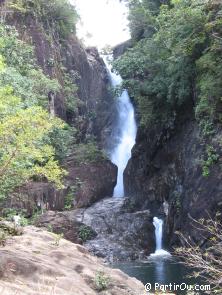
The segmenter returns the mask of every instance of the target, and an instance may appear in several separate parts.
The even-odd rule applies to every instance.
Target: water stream
[[[149,256],[152,258],[156,257],[157,256],[171,256],[171,254],[162,248],[163,232],[163,220],[156,217],[154,217],[153,220],[153,224],[155,228],[155,232],[156,248],[155,253],[153,253]]]
[[[189,284],[195,282],[187,278],[187,275],[190,271],[172,256],[170,253],[163,249],[163,220],[157,217],[153,217],[153,224],[155,228],[155,233],[156,247],[155,252],[150,254],[145,261],[128,262],[115,264],[112,266],[115,268],[119,268],[130,276],[135,277],[145,284],[149,282],[153,287],[155,283],[165,284],[174,283],[185,283]],[[112,197],[124,197],[124,189],[123,174],[128,162],[131,157],[131,151],[135,143],[137,128],[135,118],[134,109],[126,89],[116,99],[118,116],[117,123],[113,137],[114,137],[115,146],[111,153],[110,158],[113,163],[117,165],[118,171],[117,183]],[[112,72],[109,64],[105,60],[109,73],[111,82],[113,87],[121,85],[122,81],[121,77]],[[183,292],[177,292],[177,294],[186,294]]]
[[[188,278],[188,274],[190,273],[190,270],[182,264],[174,257],[168,252],[162,248],[163,236],[163,220],[162,220],[154,216],[153,222],[155,229],[156,248],[155,252],[149,255],[145,261],[141,261],[118,263],[112,266],[115,268],[119,268],[130,276],[135,277],[145,284],[150,283],[152,287],[152,292],[154,289],[155,283],[166,285],[170,284],[178,284],[185,283],[189,285],[191,284],[198,283],[195,279]],[[177,290],[176,295],[184,295],[187,293],[184,291]]]
[[[117,139],[117,144],[111,154],[111,161],[118,166],[118,170],[117,183],[114,189],[113,197],[124,197],[124,191],[123,174],[128,162],[131,157],[131,150],[135,143],[137,128],[135,119],[134,108],[131,102],[128,94],[125,89],[118,98],[117,96],[117,104],[118,120],[117,125],[115,129],[117,133],[113,136]],[[120,76],[111,71],[111,67],[106,62],[109,73],[112,86],[114,87],[121,86],[122,80]]]

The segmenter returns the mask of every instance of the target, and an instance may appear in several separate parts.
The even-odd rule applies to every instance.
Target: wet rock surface
[[[155,244],[154,229],[152,223],[152,217],[149,210],[140,211],[132,213],[129,210],[126,206],[126,200],[122,198],[109,198],[101,201],[84,210],[73,210],[74,217],[80,222],[92,228],[97,234],[95,238],[89,240],[84,244],[89,251],[100,257],[104,257],[107,262],[126,261],[144,258],[145,256],[154,251]]]
[[[222,172],[220,167],[221,163],[221,150],[217,139],[221,137],[221,130],[217,130],[213,138],[203,141],[198,124],[190,116],[180,123],[169,125],[167,129],[154,127],[146,132],[139,130],[136,144],[133,150],[132,156],[125,171],[124,176],[126,194],[134,204],[134,210],[141,210],[150,209],[153,215],[160,216],[163,214],[163,204],[166,200],[168,204],[168,215],[165,220],[165,237],[172,246],[181,245],[182,242],[176,232],[180,230],[185,236],[189,236],[195,241],[201,240],[201,234],[193,226],[193,219],[214,217],[216,213],[221,211],[222,197],[222,187],[221,182]],[[205,150],[207,145],[212,145],[218,154],[218,161],[211,165],[209,176],[204,177],[202,171],[202,162],[207,159]]]

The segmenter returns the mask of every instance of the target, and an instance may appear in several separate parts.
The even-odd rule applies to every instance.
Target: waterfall
[[[131,157],[131,150],[135,143],[137,129],[136,124],[134,110],[133,106],[131,102],[128,94],[126,90],[124,90],[121,95],[117,97],[117,101],[118,121],[116,129],[116,133],[115,137],[117,138],[117,144],[111,154],[111,161],[118,166],[118,170],[117,183],[114,189],[113,197],[124,197],[123,173],[127,165],[128,161]],[[112,85],[114,87],[121,85],[122,81],[121,77],[112,72],[109,65],[107,65],[109,72]]]
[[[153,224],[155,228],[155,233],[156,247],[156,251],[161,250],[162,248],[162,234],[163,222],[162,220],[157,218],[158,217],[154,217],[153,220]]]
[[[154,254],[153,252],[150,256],[152,257],[158,256],[170,256],[172,255],[168,252],[162,249],[163,230],[163,220],[156,217],[154,217],[153,220],[153,224],[155,228],[155,233],[156,249]]]

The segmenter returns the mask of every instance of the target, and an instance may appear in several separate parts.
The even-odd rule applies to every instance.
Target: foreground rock
[[[155,244],[154,231],[152,223],[152,217],[149,210],[140,211],[132,213],[129,210],[126,205],[126,200],[119,198],[112,198],[108,199],[105,199],[84,210],[77,210],[72,212],[74,220],[75,217],[80,222],[92,228],[92,229],[97,235],[92,239],[88,240],[85,244],[86,247],[97,256],[105,258],[110,263],[117,261],[126,261],[145,258],[145,256],[154,251]]]
[[[101,262],[98,258],[91,256],[84,247],[72,243],[63,239],[59,240],[57,236],[53,234],[34,227],[26,227],[23,236],[15,237],[7,241],[6,246],[0,249],[0,295],[10,295],[14,294],[21,295],[48,295],[52,294],[61,295],[94,295],[98,294],[117,295],[121,294],[134,295],[143,294],[144,288],[141,282],[129,277],[120,271],[107,268]],[[105,281],[104,291],[100,288],[102,280]]]

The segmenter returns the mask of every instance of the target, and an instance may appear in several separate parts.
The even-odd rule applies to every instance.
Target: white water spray
[[[123,173],[127,165],[128,161],[131,157],[131,150],[135,143],[137,129],[136,124],[134,110],[133,106],[131,102],[128,94],[126,90],[124,90],[121,95],[117,99],[118,123],[117,129],[119,133],[118,136],[118,142],[111,155],[111,161],[118,166],[118,170],[117,183],[114,192],[113,197],[124,197]],[[107,65],[110,75],[112,86],[115,87],[121,85],[122,81],[121,77],[112,72],[111,71],[109,65]]]
[[[155,253],[153,253],[152,252],[151,257],[158,256],[168,256],[172,255],[168,252],[162,249],[163,230],[163,220],[156,217],[154,217],[153,220],[153,224],[155,228],[155,232],[156,248]]]
[[[153,224],[155,228],[155,232],[156,246],[156,251],[161,250],[162,248],[162,234],[163,222],[162,220],[157,218],[158,217],[154,217],[153,220]]]

